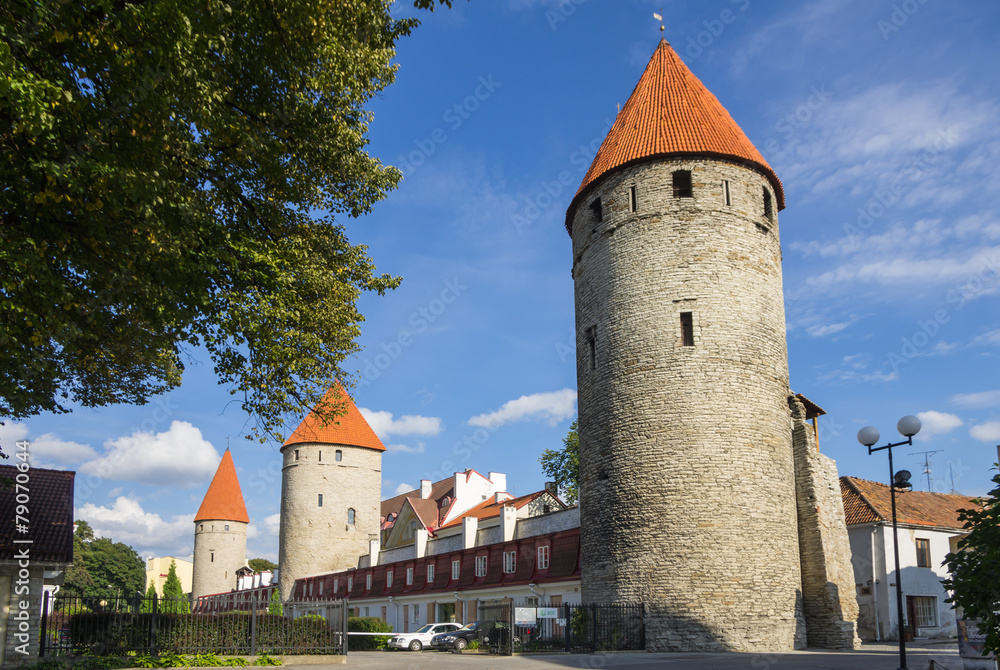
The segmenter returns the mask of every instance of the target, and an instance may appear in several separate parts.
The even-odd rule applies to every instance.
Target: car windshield
[[[461,630],[475,630],[480,626],[479,622],[474,622],[464,626]]]
[[[434,624],[427,624],[422,627],[415,632],[420,633],[425,633],[429,632],[434,628]]]

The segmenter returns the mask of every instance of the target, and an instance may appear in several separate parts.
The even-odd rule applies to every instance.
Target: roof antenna
[[[914,452],[909,455],[914,455],[923,454],[925,457],[923,474],[927,474],[928,491],[932,492],[931,466],[930,457],[935,454],[940,453],[940,449],[934,451]]]
[[[660,13],[653,13],[653,17],[660,22],[660,26],[661,36],[662,37],[665,29],[664,26],[662,14],[663,10],[661,6]]]

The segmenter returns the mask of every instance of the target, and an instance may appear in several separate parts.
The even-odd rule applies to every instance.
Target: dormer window
[[[690,170],[677,170],[672,173],[673,196],[676,198],[689,198],[693,197],[691,174]]]

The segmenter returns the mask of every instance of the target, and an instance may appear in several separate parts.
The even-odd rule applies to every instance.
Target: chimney
[[[501,503],[507,500],[512,499],[511,495],[505,492],[497,492],[494,496],[494,503],[497,504]]]
[[[378,565],[380,550],[380,539],[373,539],[369,541],[369,566],[374,567]]]
[[[429,480],[420,480],[420,499],[427,499],[431,497],[431,492],[432,482]]]
[[[488,478],[493,484],[493,491],[506,491],[507,489],[505,473],[493,472],[488,472]]]
[[[558,487],[556,482],[551,481],[547,481],[544,486],[545,490],[558,497]]]
[[[415,559],[423,558],[426,554],[426,550],[429,534],[426,528],[420,528],[415,530]]]
[[[512,506],[506,506],[502,508],[501,519],[501,529],[504,542],[509,542],[514,539],[517,515],[517,510]]]
[[[463,549],[470,549],[476,546],[477,533],[478,529],[478,518],[469,516],[462,519],[462,535]]]

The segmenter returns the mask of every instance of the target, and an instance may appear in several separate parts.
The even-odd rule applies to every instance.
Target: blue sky
[[[512,494],[525,494],[544,486],[537,456],[546,448],[558,448],[575,414],[574,314],[569,238],[564,227],[565,210],[617,110],[628,97],[661,36],[651,13],[664,6],[667,39],[759,148],[784,183],[787,207],[780,215],[791,385],[828,411],[821,421],[821,449],[838,461],[840,473],[885,481],[888,475],[885,454],[870,456],[854,439],[859,427],[872,423],[893,441],[898,417],[920,413],[925,426],[914,447],[897,450],[896,467],[908,467],[925,490],[921,451],[933,451],[933,489],[985,493],[1000,437],[1000,222],[996,202],[1000,177],[1000,4],[984,1],[905,0],[783,1],[457,0],[454,9],[422,15],[423,25],[399,45],[397,82],[372,103],[371,152],[404,170],[405,180],[370,216],[345,222],[352,242],[367,244],[379,271],[403,276],[403,286],[385,297],[366,296],[355,397],[389,448],[383,459],[383,495],[466,468],[507,473]],[[278,445],[246,441],[248,420],[203,359],[188,367],[182,387],[146,406],[108,408],[33,418],[1,428],[5,436],[32,439],[35,465],[77,469],[77,517],[146,555],[190,555],[194,515],[226,444],[232,447],[252,523],[248,554],[276,558],[280,479]]]

